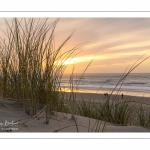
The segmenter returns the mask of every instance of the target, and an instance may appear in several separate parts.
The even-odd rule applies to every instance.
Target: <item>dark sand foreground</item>
[[[76,131],[83,132],[134,132],[150,132],[150,129],[136,126],[122,126],[115,124],[110,123],[106,123],[102,121],[99,121],[85,117],[80,116],[76,116],[76,122],[72,119],[70,114],[66,114],[59,112],[60,113],[55,112],[52,116],[51,114],[49,125],[45,123],[44,113],[39,119],[25,114],[24,110],[22,108],[21,109],[19,104],[14,103],[14,101],[12,101],[0,99],[0,104],[1,102],[0,109],[0,132],[78,132]],[[89,100],[99,101],[104,100],[105,96],[101,94],[77,93],[76,97],[77,101],[83,99],[88,101]],[[145,98],[139,97],[135,97],[131,96],[130,98],[135,101],[141,101],[143,98],[143,102],[148,103],[150,99],[146,97]]]

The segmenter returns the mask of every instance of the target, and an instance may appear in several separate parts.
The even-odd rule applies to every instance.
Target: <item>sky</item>
[[[150,18],[60,18],[59,22],[56,29],[56,37],[60,38],[61,40],[68,35],[73,31],[76,30],[69,43],[68,41],[68,46],[74,46],[78,44],[86,42],[82,48],[81,47],[82,52],[73,59],[70,63],[67,70],[69,73],[73,64],[74,61],[76,72],[83,72],[86,67],[93,58],[95,58],[87,70],[87,72],[92,73],[123,73],[126,69],[131,67],[142,55],[141,61],[146,57],[150,56]],[[150,59],[148,59],[135,69],[133,72],[144,73],[150,73]]]
[[[142,60],[150,55],[150,18],[60,18],[55,30],[55,43],[56,47],[60,45],[60,43],[64,41],[73,31],[75,31],[73,35],[64,48],[64,50],[68,50],[72,48],[81,43],[85,43],[79,50],[79,54],[75,55],[73,59],[69,59],[65,62],[68,66],[65,72],[70,73],[74,65],[76,73],[82,73],[93,58],[93,60],[86,72],[91,73],[123,73],[127,68],[129,69],[142,55],[143,57],[139,60]],[[144,73],[150,73],[150,59],[148,59],[136,68],[133,72]],[[3,27],[4,25],[4,21],[1,17],[0,22],[0,26]],[[48,22],[53,22],[57,18],[50,18]],[[12,19],[8,19],[9,22]]]

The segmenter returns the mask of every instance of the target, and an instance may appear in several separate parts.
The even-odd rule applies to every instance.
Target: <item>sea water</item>
[[[82,76],[82,74],[74,74],[71,78],[69,74],[65,74],[62,79],[61,82],[61,86],[69,91],[70,87],[72,84],[74,86],[74,90],[77,89],[78,91],[78,92],[97,93],[109,93],[113,90],[122,92],[124,94],[128,94],[136,96],[145,96],[150,97],[150,73],[131,73],[126,77],[125,78],[125,74],[117,73],[87,73]]]

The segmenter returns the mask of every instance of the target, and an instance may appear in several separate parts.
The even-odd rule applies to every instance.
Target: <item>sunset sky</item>
[[[129,65],[129,68],[138,58],[145,54],[144,58],[150,55],[150,19],[148,18],[90,18],[60,18],[55,31],[55,38],[56,48],[63,41],[75,30],[75,31],[72,37],[64,48],[66,50],[70,49],[79,44],[86,42],[79,51],[80,53],[73,59],[66,62],[68,65],[66,72],[71,72],[71,68],[75,65],[75,71],[80,73],[84,71],[89,62],[94,58],[93,62],[88,69],[87,72],[92,73],[123,73]],[[150,73],[150,58],[144,62],[144,63],[134,70],[134,72],[143,73]],[[4,25],[4,20],[1,18],[0,22],[2,28]],[[49,18],[49,22],[55,21],[55,18]]]
[[[109,73],[120,73],[124,72],[127,67],[132,65],[137,59],[146,53],[145,57],[149,56],[150,46],[150,19],[130,18],[90,18],[61,18],[57,26],[56,31],[56,39],[59,38],[62,40],[73,31],[76,30],[73,36],[67,46],[73,46],[80,43],[87,42],[82,48],[82,52],[73,60],[76,64],[76,72],[82,72],[87,65],[94,56],[97,51],[97,53],[94,60],[86,72]],[[146,61],[136,69],[135,68],[134,72],[144,73],[142,72],[150,72],[150,59]],[[69,67],[68,70],[69,71],[71,67]]]

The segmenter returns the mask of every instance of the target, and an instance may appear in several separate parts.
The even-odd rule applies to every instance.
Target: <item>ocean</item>
[[[74,75],[70,80],[70,76],[69,74],[65,74],[62,79],[61,81],[61,85],[66,91],[70,91],[70,84],[71,82],[73,86],[74,84],[74,89],[77,89],[78,92],[93,93],[111,93],[111,92],[115,87],[115,91],[118,91],[120,88],[120,92],[126,95],[126,94],[136,96],[141,96],[150,97],[150,73],[130,73],[120,84],[119,82],[120,80],[123,76],[123,74],[119,73],[85,73],[83,77],[82,78],[82,74],[74,74]],[[119,85],[116,87],[117,83]]]

